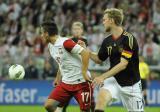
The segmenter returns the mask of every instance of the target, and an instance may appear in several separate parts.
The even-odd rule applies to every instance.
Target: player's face
[[[49,36],[47,32],[44,32],[44,29],[42,27],[40,28],[41,36],[42,38],[45,43],[49,43],[50,41],[50,40]]]
[[[72,35],[75,37],[81,37],[83,33],[83,29],[79,26],[75,26],[77,25],[73,26],[72,27]]]
[[[103,17],[103,24],[105,28],[105,29],[106,32],[110,32],[111,28],[111,26],[112,22],[110,18],[109,19],[107,14],[106,13]]]

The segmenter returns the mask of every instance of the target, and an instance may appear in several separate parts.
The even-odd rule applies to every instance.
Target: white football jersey
[[[59,66],[60,72],[62,76],[62,82],[69,84],[76,84],[80,83],[85,82],[85,79],[83,78],[82,71],[82,62],[80,54],[81,52],[84,48],[74,42],[70,39],[63,37],[59,37],[56,41],[54,45],[50,43],[48,45],[49,51],[52,57],[55,59]]]

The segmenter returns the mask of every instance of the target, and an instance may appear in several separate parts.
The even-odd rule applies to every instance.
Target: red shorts
[[[53,99],[60,102],[61,107],[62,106],[69,102],[72,97],[74,97],[77,101],[79,103],[81,111],[82,110],[88,110],[90,108],[91,104],[92,95],[93,93],[91,85],[87,82],[85,82],[78,84],[66,84],[62,82],[60,84],[56,86],[56,88],[50,93],[52,94],[50,94],[48,99]]]

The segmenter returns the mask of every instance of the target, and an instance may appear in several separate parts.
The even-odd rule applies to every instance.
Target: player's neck
[[[78,38],[82,38],[82,36],[74,36],[73,34],[73,37]]]
[[[115,39],[120,37],[123,32],[123,28],[120,26],[116,27],[118,26],[114,27],[113,27],[111,31],[112,37],[113,35]]]
[[[59,36],[57,35],[50,37],[51,39],[50,38],[50,43],[55,44],[55,43]]]

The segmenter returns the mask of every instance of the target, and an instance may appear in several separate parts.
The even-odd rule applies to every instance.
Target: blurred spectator
[[[154,0],[153,5],[153,23],[159,25],[160,27],[160,20],[159,22],[160,18],[160,0]]]
[[[147,96],[147,88],[149,81],[149,77],[150,71],[149,67],[147,63],[145,63],[144,59],[141,55],[139,58],[140,63],[139,64],[139,69],[141,78],[142,86],[143,95],[144,95],[145,104],[148,105]]]
[[[35,67],[38,69],[38,79],[42,79],[43,78],[42,74],[43,76],[43,71],[45,64],[45,58],[42,56],[34,56]]]
[[[45,45],[44,44],[41,37],[36,37],[34,41],[33,48],[35,55],[42,55],[44,52]]]
[[[53,80],[54,77],[55,79],[57,72],[56,74],[57,70],[53,69],[53,68],[49,62],[50,61],[45,61],[45,64],[43,72],[43,79],[48,79]]]
[[[2,62],[2,73],[1,74],[3,75],[0,75],[1,78],[4,79],[8,79],[8,70],[10,66],[12,63],[11,57],[10,57],[9,53],[5,53],[7,54],[3,56],[2,59],[3,59]]]
[[[160,52],[160,46],[154,42],[153,41],[153,35],[151,34],[147,34],[146,37],[146,43],[144,44],[143,51],[143,55],[148,64],[155,65],[157,65],[159,60]]]
[[[2,37],[0,34],[0,41],[3,36],[3,42],[6,44],[0,44],[0,51],[2,51],[0,55],[4,55],[7,50],[13,63],[17,63],[24,64],[27,57],[31,56],[35,58],[35,65],[38,70],[38,78],[42,79],[43,68],[44,70],[45,60],[49,57],[44,53],[47,48],[42,42],[39,34],[38,36],[37,30],[41,23],[46,19],[53,16],[59,28],[62,32],[62,35],[65,36],[69,33],[71,25],[74,21],[79,21],[83,23],[85,31],[84,33],[87,40],[88,40],[89,46],[88,46],[91,50],[96,51],[98,50],[102,39],[108,35],[103,33],[105,28],[100,24],[102,14],[104,9],[112,7],[121,8],[124,10],[126,16],[124,23],[123,23],[127,30],[133,32],[138,41],[140,48],[140,54],[144,54],[143,55],[146,61],[150,64],[155,65],[160,64],[160,59],[158,59],[159,55],[160,37],[160,0],[128,0],[130,1],[124,0],[92,0],[0,0],[0,33],[4,33]],[[153,32],[152,40],[146,37],[149,32]],[[90,65],[93,67],[96,67],[95,63]]]
[[[31,58],[28,58],[28,64],[25,70],[25,79],[38,79],[38,70],[35,66],[33,61],[35,61]]]

